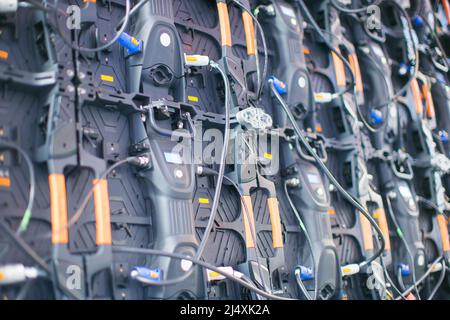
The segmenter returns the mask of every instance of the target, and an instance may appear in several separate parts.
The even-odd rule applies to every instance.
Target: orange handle
[[[232,43],[231,34],[231,30],[229,16],[228,8],[226,3],[224,2],[218,2],[217,5],[219,17],[219,21],[221,37],[221,42],[222,46],[224,46],[231,47]]]
[[[267,199],[267,203],[269,210],[270,218],[272,229],[272,233],[273,247],[274,249],[279,248],[283,248],[283,241],[281,224],[281,220],[279,210],[279,206],[277,198],[273,197]]]
[[[333,60],[336,77],[337,85],[340,87],[345,87],[346,85],[346,77],[344,64],[342,60],[340,59],[336,53],[332,52],[332,60]],[[340,49],[336,47],[336,52],[337,50],[340,54]]]
[[[373,238],[371,226],[370,222],[367,219],[364,215],[360,213],[360,218],[363,236],[363,242],[365,251],[369,251],[374,249]]]
[[[450,24],[450,6],[448,0],[442,0],[442,4],[445,12],[448,24]]]
[[[94,180],[94,187],[93,191],[94,195],[94,200],[96,223],[96,241],[97,245],[111,245],[112,243],[111,228],[109,199],[107,179],[102,180]]]
[[[63,174],[50,174],[49,177],[50,201],[51,220],[52,228],[52,244],[68,244],[68,219],[67,200],[66,191],[65,178]]]
[[[249,13],[244,11],[242,14],[243,21],[245,34],[246,39],[247,53],[250,56],[255,56],[256,54],[256,46],[255,31],[253,22],[252,18]]]
[[[360,67],[358,59],[356,54],[352,53],[354,54],[349,55],[349,62],[353,73],[355,77],[356,89],[359,93],[363,92],[363,85]]]
[[[242,209],[243,221],[244,221],[245,239],[247,248],[255,248],[255,245],[252,234],[256,234],[256,232],[254,220],[254,215],[251,196],[244,196],[242,197],[241,198]]]
[[[417,79],[413,79],[411,82],[410,86],[412,91],[415,104],[415,109],[417,114],[423,114],[423,109],[424,109],[421,97],[421,93]]]
[[[440,229],[442,244],[444,253],[445,252],[449,252],[450,250],[450,243],[447,224],[446,218],[442,215],[440,213],[437,217],[437,219],[439,226],[439,231]]]
[[[390,241],[389,232],[386,215],[384,209],[382,208],[378,208],[374,213],[374,217],[377,221],[382,233],[385,240],[385,251],[389,251],[391,250],[391,246]]]
[[[424,84],[422,84],[422,93],[426,103],[426,114],[429,119],[433,119],[435,116],[435,108],[432,96],[430,91],[428,87]]]

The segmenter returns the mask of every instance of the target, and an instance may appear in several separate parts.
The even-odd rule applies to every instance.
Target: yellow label
[[[9,53],[6,51],[0,50],[0,59],[5,60],[7,60],[9,56]]]
[[[197,57],[193,56],[186,56],[186,60],[189,62],[195,62],[197,61]]]
[[[209,275],[211,278],[215,278],[221,276],[221,274],[217,272],[213,271],[212,270],[209,274]]]
[[[207,198],[199,198],[198,202],[201,204],[209,204],[209,199]]]
[[[196,96],[188,96],[187,99],[188,97],[188,101],[193,102],[198,102],[199,100],[200,99]]]
[[[321,124],[316,124],[316,132],[320,133],[324,132],[323,131]]]
[[[264,153],[264,158],[269,159],[267,160],[272,160],[273,157],[271,153],[266,153],[268,152]]]
[[[132,37],[131,40],[134,45],[139,45],[139,42],[136,38]]]
[[[373,214],[373,218],[375,219],[379,219],[380,215],[379,217],[379,210],[376,210]]]
[[[105,75],[101,75],[101,80],[103,81],[110,82],[114,82],[114,78],[113,76]]]
[[[10,178],[4,177],[0,177],[0,187],[5,187],[9,188],[11,186],[11,182]]]
[[[342,271],[343,274],[347,274],[351,272],[351,269],[349,268],[343,268]]]
[[[334,208],[329,208],[328,210],[328,214],[331,215],[335,215],[336,213]]]
[[[158,273],[154,272],[151,272],[150,275],[151,278],[158,278],[159,274],[158,276]]]

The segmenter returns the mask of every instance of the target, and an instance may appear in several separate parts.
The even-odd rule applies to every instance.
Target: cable
[[[388,194],[386,197],[386,201],[388,205],[388,211],[392,221],[393,221],[396,231],[397,234],[403,242],[410,260],[412,268],[412,274],[413,282],[415,285],[416,281],[416,277],[415,264],[414,258],[410,249],[409,245],[403,235],[403,232],[394,214],[391,202],[390,197]],[[420,296],[419,291],[417,286],[415,286],[415,290],[417,295],[420,301]],[[402,276],[399,272],[400,275],[397,276]]]
[[[26,152],[20,147],[8,142],[0,141],[0,149],[9,149],[14,150],[20,154],[24,159],[27,165],[29,173],[30,187],[29,192],[28,203],[26,209],[23,214],[21,221],[17,230],[17,234],[21,234],[21,233],[26,231],[29,225],[32,216],[32,212],[35,196],[35,188],[36,184],[35,177],[35,172],[33,164],[30,158]]]
[[[370,7],[370,6],[354,9],[343,7],[335,0],[331,0],[331,2],[332,6],[336,8],[338,10],[344,13],[350,14],[367,12]],[[385,0],[377,0],[371,5],[373,6],[377,6],[382,2]]]
[[[439,207],[435,204],[429,200],[420,196],[416,196],[417,201],[421,202],[426,205],[430,208],[436,210],[437,213],[442,215],[447,219],[448,219],[447,214],[446,215],[445,211],[441,211]]]
[[[350,71],[351,79],[350,85],[342,91],[337,93],[338,96],[342,96],[346,93],[352,90],[356,87],[356,80],[354,75],[352,69],[351,65],[349,63],[337,49],[331,44],[323,33],[321,29],[302,0],[297,0],[296,2],[300,7],[304,14],[304,15],[315,30],[317,34],[321,37],[327,47],[343,62],[346,68]]]
[[[233,2],[234,3],[249,14],[255,22],[262,39],[263,48],[264,52],[264,63],[262,76],[260,78],[260,82],[257,95],[258,101],[261,97],[262,93],[265,83],[265,80],[267,75],[268,63],[268,51],[264,31],[260,23],[253,13],[241,3],[237,0],[232,0]],[[258,57],[258,50],[256,47],[256,57]],[[255,41],[257,41],[257,33],[255,36]],[[259,71],[259,63],[257,63],[257,67]]]
[[[366,56],[375,68],[380,74],[384,80],[384,84],[387,89],[388,94],[390,94],[390,87],[388,83],[389,80],[387,78],[384,72],[379,65],[375,60],[370,54],[365,52],[359,46],[358,48],[359,50],[366,55]],[[370,132],[375,133],[379,132],[380,131],[385,127],[383,126],[379,126],[381,127],[376,128],[368,124],[366,119],[359,107],[359,105],[357,105],[358,110],[357,111],[364,125]],[[384,116],[385,119],[384,122],[387,123],[390,115],[390,111],[386,111],[386,113]],[[389,98],[388,102],[387,102],[382,106],[389,106],[392,102],[392,98]],[[375,109],[377,108],[372,108]]]
[[[80,219],[83,214],[86,207],[88,205],[89,201],[93,195],[94,190],[97,185],[103,180],[115,169],[123,164],[128,163],[134,161],[140,157],[129,157],[121,160],[115,163],[103,172],[100,176],[92,185],[87,195],[83,199],[80,205],[77,209],[72,217],[68,222],[66,226],[62,226],[60,230],[54,232],[60,232],[74,225]],[[38,237],[38,239],[44,239],[53,237],[51,232],[41,237]]]
[[[272,91],[277,98],[284,110],[292,124],[295,131],[300,141],[315,160],[330,180],[331,182],[346,199],[365,216],[375,229],[379,235],[381,241],[381,245],[378,251],[371,257],[365,261],[360,264],[360,267],[366,266],[379,257],[383,254],[385,247],[385,241],[384,236],[380,228],[373,218],[362,205],[341,186],[337,180],[322,161],[318,155],[314,151],[306,140],[303,134],[297,124],[295,118],[292,114],[288,107],[279,94],[275,88],[272,80],[268,80],[271,85]]]
[[[287,187],[288,187],[287,182],[286,180],[284,183],[284,190],[286,197],[287,198],[291,208],[295,215],[299,223],[300,229],[304,232],[309,248],[311,251],[311,256],[313,267],[313,271],[315,275],[314,286],[314,299],[312,300],[317,300],[318,290],[318,270],[316,270],[316,265],[313,248],[312,241],[308,232],[299,213],[292,200],[289,194]],[[310,299],[309,293],[306,295],[304,296],[309,296]]]
[[[116,30],[116,34],[111,41],[101,46],[94,48],[90,48],[82,47],[78,45],[74,45],[72,41],[68,41],[62,33],[59,26],[54,26],[57,32],[61,38],[64,42],[66,44],[76,51],[90,53],[94,53],[102,51],[112,46],[118,40],[120,36],[125,30],[128,24],[130,16],[130,12],[131,0],[126,0],[126,5],[124,19],[118,25],[114,30]],[[55,12],[55,18],[56,16],[56,10]],[[121,26],[119,30],[120,24]],[[56,3],[59,1],[57,0]]]
[[[180,277],[173,279],[160,281],[156,282],[157,281],[151,281],[144,278],[137,277],[136,280],[149,285],[154,285],[163,286],[176,284],[181,282],[188,278],[192,274],[194,269],[192,269],[184,275]],[[265,287],[264,281],[264,277],[262,277],[261,263],[259,259],[258,251],[256,249],[256,258],[258,266],[260,278],[261,278],[263,286]],[[242,197],[242,192],[236,183],[231,179],[224,174],[224,179],[230,182]],[[215,175],[219,175],[219,172],[209,168],[203,168],[206,174],[210,173]],[[248,219],[249,218],[248,213],[248,208],[245,202],[243,202],[244,209]],[[254,243],[256,243],[256,236],[255,232],[252,232],[251,235],[253,239]]]
[[[5,223],[4,219],[0,219],[0,227],[6,235],[14,241],[22,251],[28,255],[36,264],[48,274],[51,274],[52,270],[39,254],[27,243],[24,240],[21,236],[13,232],[9,226]],[[64,292],[68,296],[74,299],[78,300],[77,296],[73,295],[70,291],[65,285],[58,281],[57,284],[59,286],[60,290]]]
[[[443,264],[441,271],[440,276],[437,282],[430,295],[427,299],[428,300],[432,300],[436,294],[439,289],[442,285],[445,278],[446,272],[445,266]]]
[[[298,285],[304,295],[307,299],[308,300],[312,300],[312,299],[309,293],[304,285],[303,281],[301,279],[301,273],[300,269],[296,268],[294,274],[295,274],[295,278]]]
[[[128,15],[128,18],[130,18],[134,16],[142,7],[144,5],[148,2],[150,1],[148,0],[141,0],[131,9]],[[124,22],[125,24],[126,16],[124,16],[121,21],[120,21],[118,25],[122,25]]]
[[[185,255],[157,250],[153,249],[141,248],[128,247],[112,246],[113,252],[132,253],[144,255],[155,255],[164,256],[176,259],[187,260],[204,268],[206,268],[216,272],[241,285],[249,290],[253,291],[257,294],[269,299],[278,300],[293,300],[295,299],[286,298],[273,295],[261,290],[245,281],[235,276],[228,273],[213,265],[195,258]]]
[[[385,106],[395,101],[407,91],[410,86],[412,81],[417,78],[418,71],[420,67],[420,59],[419,50],[417,44],[414,40],[414,36],[412,32],[413,28],[408,14],[399,4],[392,0],[383,0],[393,4],[396,9],[404,16],[405,20],[408,25],[408,29],[411,40],[414,46],[415,55],[415,59],[414,72],[408,79],[404,86],[397,91],[390,99],[390,101],[382,105],[375,107],[377,109]]]
[[[394,283],[389,274],[387,270],[387,268],[384,262],[384,257],[382,256],[380,260],[380,263],[383,269],[383,270],[385,277],[388,281],[391,286],[396,292],[400,297],[402,293],[401,292]],[[375,239],[376,241],[378,246],[380,245],[379,240],[376,236]]]
[[[450,66],[448,62],[448,58],[446,57],[446,53],[439,38],[436,34],[434,30],[426,18],[422,16],[420,16],[420,17],[427,27],[429,28],[431,36],[433,37],[440,50],[444,57],[444,62],[448,70],[449,68],[450,70]],[[433,16],[434,17],[435,17],[434,13]]]
[[[265,287],[264,278],[262,275],[261,265],[260,258],[258,252],[258,248],[256,247],[255,253],[256,259],[256,261],[258,265],[259,273],[263,286],[264,287]],[[235,189],[239,194],[241,198],[244,196],[242,192],[237,183],[230,178],[228,176],[224,175],[224,179],[231,183]],[[217,175],[220,173],[210,168],[202,168],[204,174],[209,175],[207,174],[212,174]],[[245,201],[241,202],[244,208],[244,214],[245,214],[248,221],[250,221],[249,210]],[[251,236],[254,244],[255,243],[258,247],[256,236],[256,232],[253,228],[251,234]]]
[[[67,226],[63,228],[68,228],[76,223],[81,217],[92,196],[93,196],[94,190],[98,183],[100,183],[102,179],[103,180],[114,170],[118,167],[126,163],[128,163],[137,159],[139,157],[129,157],[116,162],[103,172],[100,176],[93,184],[88,193],[84,198],[80,205],[75,212],[73,216],[69,221]]]
[[[223,79],[225,87],[225,126],[224,143],[220,159],[219,173],[210,216],[205,230],[204,235],[198,247],[195,257],[195,259],[200,259],[206,246],[209,236],[214,224],[217,212],[223,180],[225,174],[226,160],[228,149],[228,144],[230,137],[230,109],[229,105],[230,101],[230,85],[227,76],[220,66],[214,62],[210,62],[211,67],[219,71]]]
[[[403,297],[404,297],[412,291],[420,284],[430,275],[433,270],[435,265],[440,262],[443,258],[443,256],[440,256],[434,261],[428,269],[422,276],[419,280],[412,285],[400,295]],[[398,300],[401,298],[399,297],[398,297],[394,300]]]

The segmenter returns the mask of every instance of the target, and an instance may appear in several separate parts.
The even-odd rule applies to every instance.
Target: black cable
[[[145,255],[156,255],[169,257],[174,259],[187,260],[204,268],[206,268],[216,272],[252,291],[259,295],[269,299],[278,300],[293,300],[295,299],[286,298],[273,295],[266,292],[233,275],[228,273],[213,265],[198,259],[185,255],[153,249],[128,247],[114,246],[112,248],[114,252],[131,253]]]
[[[17,230],[18,235],[19,234],[26,231],[28,227],[30,220],[32,216],[32,211],[35,198],[35,191],[36,185],[35,176],[35,172],[33,164],[30,158],[26,152],[20,147],[11,143],[4,141],[0,141],[0,150],[5,149],[10,149],[15,151],[21,155],[24,159],[27,165],[29,174],[30,186],[29,192],[28,203],[23,215],[21,221]]]
[[[382,255],[385,249],[385,241],[384,236],[380,228],[376,222],[367,210],[351,195],[344,189],[333,175],[322,161],[315,151],[311,147],[305,138],[305,137],[298,126],[295,119],[290,110],[277,91],[273,84],[273,80],[269,80],[271,85],[272,91],[277,98],[291,122],[296,133],[301,142],[310,154],[312,156],[313,156],[317,163],[321,168],[330,180],[331,182],[346,199],[365,216],[375,229],[379,235],[381,241],[381,245],[378,251],[371,257],[365,261],[360,264],[360,267],[367,265]]]
[[[447,219],[448,219],[447,214],[446,216],[445,211],[441,211],[439,207],[435,204],[429,200],[420,196],[417,196],[416,199],[420,202],[421,202],[426,205],[430,208],[436,210],[437,213],[442,215]]]
[[[390,276],[386,266],[384,262],[384,257],[381,257],[380,262],[384,272],[385,277],[388,281],[391,286],[396,292],[400,297],[402,293],[401,292],[394,283],[394,282]],[[380,245],[379,240],[376,236],[375,239],[377,243],[378,247]]]
[[[260,23],[253,13],[241,3],[237,0],[232,0],[234,4],[235,4],[248,13],[252,18],[255,22],[257,26],[257,28],[261,36],[263,46],[264,54],[264,59],[263,72],[261,77],[257,95],[258,101],[261,97],[262,93],[265,83],[265,80],[267,76],[268,62],[268,51],[264,31]],[[258,57],[259,53],[258,54],[258,49],[256,46],[256,57]],[[257,67],[259,70],[259,64],[257,61]],[[257,33],[255,36],[255,40],[257,40]]]
[[[417,282],[412,285],[406,290],[402,293],[401,297],[398,297],[394,300],[398,300],[402,297],[404,297],[412,291],[420,284],[430,275],[433,270],[435,265],[440,262],[443,258],[443,256],[440,256],[434,261],[428,269]]]
[[[402,241],[405,247],[412,266],[412,275],[414,285],[416,282],[415,261],[410,248],[409,245],[404,237],[403,232],[394,214],[389,194],[386,197],[386,201],[388,205],[388,211],[392,221],[393,222],[396,229],[396,232]],[[415,290],[418,298],[420,299],[420,295],[419,290],[417,286],[415,286]],[[400,272],[398,276],[402,276]],[[399,283],[402,285],[403,283],[404,282]]]
[[[145,284],[150,285],[164,286],[177,284],[185,280],[192,274],[194,269],[192,267],[187,273],[180,277],[168,280],[156,281],[149,280],[137,277],[136,279],[140,282]],[[256,261],[258,265],[259,274],[264,288],[265,285],[264,282],[264,278],[262,275],[261,264],[258,252],[256,249]],[[242,192],[237,184],[231,179],[224,174],[224,179],[230,182],[240,195],[242,196]],[[220,173],[212,169],[207,168],[203,168],[205,174],[213,174],[218,176]],[[244,207],[245,213],[247,215],[247,219],[249,219],[249,214],[248,208],[245,202],[242,202]],[[253,231],[251,234],[253,240],[256,245],[256,235],[253,229]]]
[[[428,300],[432,300],[436,294],[439,289],[442,285],[445,278],[446,272],[445,266],[442,266],[441,273],[439,278],[436,284],[431,293],[427,299]]]
[[[130,11],[128,15],[128,18],[130,18],[134,16],[142,7],[144,5],[148,2],[150,1],[148,0],[141,0],[134,6],[133,7]],[[121,24],[125,23],[126,16],[124,16],[119,23],[118,26],[123,25]]]
[[[315,260],[313,247],[311,238],[298,211],[293,202],[289,194],[287,187],[287,183],[285,180],[284,186],[284,190],[286,197],[295,216],[298,221],[300,228],[304,233],[307,241],[308,246],[311,252],[311,256],[313,267],[314,279],[315,277],[314,284],[314,297],[313,301],[317,299],[318,291],[318,271],[316,267],[316,262]],[[309,297],[309,294],[305,294],[305,296]]]
[[[428,21],[425,17],[419,15],[419,16],[425,24],[430,30],[430,32],[431,36],[435,39],[437,46],[438,44],[439,49],[443,55],[444,57],[444,62],[448,70],[449,68],[450,70],[450,66],[448,62],[448,58],[446,57],[446,53],[439,38],[436,34],[434,30]],[[433,13],[433,17],[435,17],[434,15]]]
[[[333,46],[326,37],[308,9],[305,4],[303,0],[297,0],[296,2],[300,7],[301,11],[303,11],[304,15],[307,19],[316,32],[322,39],[327,47],[343,62],[345,66],[350,72],[351,80],[350,85],[340,92],[337,93],[338,96],[342,96],[346,93],[352,91],[356,86],[356,80],[354,75],[350,64],[339,51],[335,48]]]
[[[263,275],[263,273],[261,267],[260,257],[258,251],[258,246],[256,234],[256,231],[253,227],[250,234],[252,238],[253,244],[254,242],[256,246],[255,251],[255,256],[258,267],[259,276],[260,276],[263,287],[265,287],[265,281]],[[244,195],[243,194],[237,183],[230,178],[228,176],[224,175],[224,179],[231,183],[242,199]],[[247,220],[250,221],[249,209],[246,204],[245,201],[241,201]],[[204,169],[206,174],[210,174],[219,175],[219,172],[209,168],[202,168]]]
[[[94,53],[102,51],[107,49],[116,43],[122,33],[124,32],[128,25],[130,15],[131,0],[126,0],[126,5],[124,17],[123,22],[121,21],[114,30],[116,31],[116,34],[111,41],[101,46],[94,48],[89,48],[83,47],[76,45],[71,41],[67,40],[61,31],[58,25],[54,26],[57,32],[66,45],[70,46],[73,50],[81,52],[90,53]],[[56,24],[58,24],[55,10],[55,20]],[[59,0],[56,1],[57,4]]]
[[[225,88],[225,126],[224,143],[220,158],[219,173],[211,211],[209,219],[205,230],[204,235],[198,247],[196,252],[195,259],[201,259],[204,250],[208,241],[209,236],[214,225],[218,207],[223,180],[225,174],[227,151],[228,153],[228,145],[230,137],[230,105],[229,107],[230,99],[230,86],[227,75],[225,73],[219,65],[215,63],[210,63],[211,67],[212,67],[219,71],[223,79]]]
[[[42,269],[48,274],[52,274],[52,270],[40,255],[32,248],[31,248],[29,244],[25,242],[23,238],[12,231],[10,227],[6,224],[4,219],[0,219],[0,228],[3,229],[4,234],[11,238],[24,253],[28,256]],[[57,284],[62,291],[68,296],[74,299],[78,300],[78,298],[74,295],[71,292],[67,287],[58,281]]]
[[[121,160],[115,163],[103,172],[97,180],[97,181],[93,183],[89,191],[86,196],[82,199],[80,206],[76,210],[73,216],[68,222],[66,226],[62,226],[60,230],[54,232],[61,232],[65,229],[69,228],[75,224],[82,216],[86,207],[90,200],[93,195],[95,187],[100,183],[100,181],[105,179],[113,170],[122,165],[126,163],[132,162],[139,157],[129,157]],[[39,239],[52,238],[52,232],[37,238]]]
[[[334,7],[339,11],[340,11],[344,13],[351,14],[367,12],[370,7],[370,6],[354,9],[343,7],[339,4],[337,0],[332,0],[330,1],[333,7]],[[380,3],[384,1],[385,0],[377,0],[371,5],[376,6],[378,6]]]
[[[376,109],[381,108],[397,100],[398,98],[406,93],[412,82],[417,76],[420,66],[420,61],[419,50],[417,44],[414,40],[415,38],[413,34],[413,27],[410,20],[409,16],[406,11],[402,8],[400,4],[399,4],[393,0],[383,0],[393,4],[396,9],[403,15],[408,25],[408,29],[411,40],[414,46],[415,58],[414,73],[409,77],[407,82],[390,98],[389,102],[383,104],[374,108]]]

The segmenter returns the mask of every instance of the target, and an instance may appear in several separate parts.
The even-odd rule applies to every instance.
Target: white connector
[[[315,102],[318,103],[329,103],[338,97],[338,94],[329,93],[325,92],[317,92],[319,93],[314,93]]]
[[[210,64],[210,59],[208,56],[202,55],[188,55],[184,54],[185,65],[188,66],[198,67],[207,66]]]
[[[9,13],[16,12],[18,7],[18,0],[1,0],[0,3],[0,13]]]
[[[346,265],[342,267],[341,268],[341,272],[343,276],[350,276],[356,274],[360,272],[360,266],[357,264],[348,264],[350,265]]]
[[[208,269],[206,270],[208,282],[215,281],[223,280],[227,278],[227,277],[223,275],[218,272]],[[243,273],[236,271],[231,267],[218,267],[218,269],[224,273],[228,274],[237,278],[242,279],[244,275]]]
[[[431,273],[432,271],[432,273],[439,272],[443,269],[443,263],[436,263],[438,264],[434,264],[432,267]],[[432,266],[428,266],[429,268]]]
[[[34,279],[38,277],[39,273],[38,269],[31,267],[26,267],[21,264],[15,264],[13,265],[6,265],[0,266],[0,285],[7,285],[19,283],[26,281],[28,279]]]

